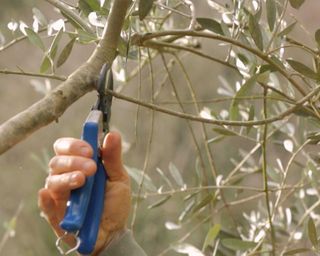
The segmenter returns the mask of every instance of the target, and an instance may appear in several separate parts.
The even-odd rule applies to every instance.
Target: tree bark
[[[65,112],[67,108],[85,94],[95,89],[95,82],[99,74],[101,68],[104,63],[112,63],[115,57],[118,43],[125,16],[131,0],[114,0],[102,38],[89,59],[70,75],[66,81],[62,83],[41,100],[37,102],[24,111],[11,118],[0,126],[0,154],[2,154],[26,138],[39,129],[47,125],[56,120]]]

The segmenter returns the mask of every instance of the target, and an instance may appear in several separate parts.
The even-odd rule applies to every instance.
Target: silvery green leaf
[[[138,168],[130,167],[126,166],[127,171],[130,177],[136,182],[139,187],[140,185],[143,180],[143,186],[148,190],[152,192],[156,192],[157,190],[150,177],[142,171],[137,169]]]
[[[312,70],[307,66],[300,62],[296,61],[292,59],[287,59],[287,61],[292,68],[297,72],[301,74],[306,77],[316,80],[319,79],[319,74],[318,74]]]
[[[307,248],[298,248],[296,249],[290,250],[285,252],[283,255],[283,256],[296,255],[300,255],[302,253],[311,252],[311,250]]]
[[[184,188],[185,186],[185,184],[181,175],[179,171],[175,165],[171,162],[170,161],[169,167],[169,171],[171,175],[179,187]]]
[[[191,200],[187,205],[180,215],[179,216],[178,220],[180,221],[178,222],[183,222],[188,215],[191,211],[193,207],[195,204],[195,200]]]
[[[224,33],[220,24],[220,23],[213,19],[207,18],[196,18],[197,22],[200,24],[203,29],[206,29],[211,31],[217,34],[224,35]]]
[[[173,186],[169,179],[167,177],[160,168],[156,168],[156,170],[167,184],[168,184],[169,187],[173,189]]]
[[[80,43],[83,44],[89,44],[94,42],[98,40],[97,36],[94,34],[89,33],[81,29],[78,29],[78,38]]]
[[[252,38],[256,45],[260,50],[263,50],[263,39],[260,27],[258,22],[255,16],[251,14],[249,14],[249,31],[252,37]]]
[[[238,106],[241,100],[240,98],[246,96],[248,96],[249,93],[253,88],[256,83],[257,75],[254,75],[245,82],[237,92],[234,97],[231,103],[230,109],[229,111],[231,120],[235,120],[237,119],[239,114],[239,110]]]
[[[219,134],[227,136],[234,136],[238,134],[232,131],[232,130],[221,127],[216,127],[218,128],[213,128],[212,130]]]
[[[32,10],[35,20],[36,18],[38,22],[41,26],[46,26],[48,23],[46,18],[40,10],[34,7]]]
[[[148,209],[156,208],[156,207],[160,206],[166,202],[171,198],[171,195],[168,195],[164,197],[159,200],[148,206]]]
[[[206,196],[194,207],[192,212],[194,213],[201,209],[207,205],[215,200],[215,196],[214,193],[211,193]]]
[[[276,20],[277,15],[276,2],[273,0],[266,0],[266,6],[267,16],[268,24],[271,32],[272,31],[273,31]]]
[[[139,19],[142,20],[148,15],[153,5],[154,0],[140,0],[139,3],[138,11],[139,13]]]
[[[305,1],[306,0],[289,0],[291,6],[296,9],[299,9]]]
[[[61,28],[55,36],[48,51],[50,57],[53,61],[55,57],[58,49],[58,45],[60,41],[63,34],[63,28]]]
[[[30,42],[34,45],[38,47],[44,51],[45,51],[45,47],[39,35],[31,29],[26,27],[27,28],[24,28],[25,31]]]
[[[315,33],[315,39],[319,47],[320,47],[320,29],[318,29]]]
[[[278,33],[278,37],[286,36],[288,34],[293,30],[297,22],[296,20],[295,22],[294,22],[289,25],[284,29]]]
[[[318,238],[315,224],[312,218],[310,217],[308,221],[308,233],[309,239],[314,247],[317,248],[318,248]]]
[[[62,51],[59,56],[57,62],[57,67],[59,67],[61,66],[66,62],[70,55],[72,51],[74,44],[76,40],[76,38],[72,38],[67,44]]]
[[[222,242],[223,246],[224,246],[234,251],[238,251],[239,250],[244,251],[252,248],[256,246],[257,244],[257,243],[250,241],[244,241],[239,239],[229,238],[225,238],[227,239],[223,239]]]
[[[40,68],[40,73],[46,73],[53,65],[53,64],[51,59],[46,53],[42,61]]]
[[[101,7],[99,1],[95,0],[79,0],[79,7],[84,13],[87,17],[89,14],[90,13],[95,11],[99,11]]]
[[[221,224],[215,224],[214,226],[210,228],[206,236],[202,251],[204,251],[207,246],[213,243],[214,239],[215,240],[219,233],[221,228]]]

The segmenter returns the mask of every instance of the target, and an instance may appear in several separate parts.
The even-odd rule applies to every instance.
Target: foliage
[[[297,255],[301,253],[319,253],[318,231],[320,198],[319,189],[319,155],[317,151],[320,123],[319,100],[320,62],[319,58],[320,40],[320,30],[315,31],[311,46],[292,37],[294,31],[304,32],[296,19],[288,14],[289,10],[303,8],[304,0],[221,1],[209,0],[198,3],[187,0],[159,1],[142,0],[134,1],[128,12],[118,48],[119,54],[114,64],[115,78],[124,85],[140,76],[139,90],[141,90],[141,72],[148,72],[149,88],[145,90],[152,96],[147,99],[127,99],[154,109],[154,103],[158,106],[156,110],[189,120],[187,126],[193,138],[195,159],[190,174],[179,169],[172,158],[166,170],[159,168],[149,168],[154,122],[154,111],[150,119],[150,136],[146,141],[146,158],[142,168],[127,167],[134,184],[134,203],[131,227],[134,228],[143,203],[147,203],[146,210],[151,211],[178,203],[179,207],[174,212],[176,221],[166,220],[165,225],[170,232],[180,231],[181,238],[171,244],[158,255],[170,254],[174,252],[191,255]],[[80,0],[78,5],[60,9],[60,18],[49,22],[39,9],[33,9],[34,24],[10,21],[8,28],[16,38],[26,38],[44,54],[37,76],[58,79],[59,72],[72,56],[73,48],[80,44],[94,47],[100,38],[110,9],[110,1]],[[196,96],[197,87],[187,68],[186,55],[194,55],[210,64],[211,71],[221,66],[224,70],[213,83],[216,93],[210,88],[206,103]],[[178,107],[170,111],[161,105],[160,95],[165,91],[164,83],[172,94],[165,100],[173,100]],[[211,152],[220,145],[236,145],[237,154],[224,150]],[[197,16],[196,8],[204,5],[211,15]],[[225,154],[229,164],[226,168],[215,163]],[[175,78],[178,73],[186,87],[179,88]],[[204,47],[208,42],[215,45],[216,52]],[[12,42],[3,43],[0,52],[9,48]],[[186,107],[189,103],[184,101],[185,95],[191,100],[192,110]],[[201,122],[201,127],[196,128],[190,120]],[[193,238],[193,234],[199,234],[202,243]],[[20,70],[23,75],[29,72]],[[50,42],[44,40],[48,35]]]

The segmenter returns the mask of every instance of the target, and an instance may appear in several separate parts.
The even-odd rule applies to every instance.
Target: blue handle
[[[76,232],[80,230],[84,222],[85,217],[88,207],[94,181],[94,176],[91,176],[86,179],[85,185],[80,188],[73,190],[70,197],[66,211],[65,217],[60,224],[61,228],[68,232]],[[90,122],[85,122],[83,129],[82,139],[89,143],[94,151],[93,158],[97,163],[98,155],[98,134],[99,130],[98,123]]]
[[[87,120],[84,125],[83,130],[82,139],[89,143],[94,150],[93,159],[97,164],[97,170],[94,176],[87,177],[86,182],[82,187],[72,191],[70,197],[64,218],[60,223],[60,227],[69,233],[75,233],[79,231],[78,237],[80,238],[80,246],[77,251],[82,254],[89,254],[93,251],[96,241],[99,229],[100,222],[103,211],[106,180],[107,176],[101,160],[98,156],[99,152],[98,143],[100,132],[99,122],[101,121],[101,111],[91,111]]]
[[[98,161],[98,167],[96,175],[95,173],[95,178],[93,188],[89,205],[84,223],[80,231],[79,236],[81,242],[78,251],[81,254],[90,254],[93,250],[96,242],[100,224],[101,217],[104,209],[104,198],[106,182],[107,177],[105,169],[101,161]]]

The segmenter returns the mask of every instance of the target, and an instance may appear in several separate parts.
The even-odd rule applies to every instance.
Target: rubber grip
[[[85,219],[89,204],[91,196],[93,186],[94,182],[94,175],[86,178],[86,183],[81,187],[72,191],[67,206],[66,213],[63,220],[61,221],[60,226],[65,231],[74,233],[78,231],[82,228]],[[98,144],[99,126],[99,122],[91,122],[85,121],[83,129],[82,139],[89,143],[93,149],[94,153],[93,155],[93,159],[96,163],[98,160]]]
[[[85,255],[92,253],[97,239],[100,223],[102,215],[104,208],[104,199],[106,183],[107,177],[106,172],[101,160],[98,160],[98,168],[96,173],[90,201],[85,220],[83,225],[78,236],[81,242],[78,251],[80,254]]]

